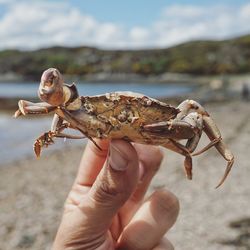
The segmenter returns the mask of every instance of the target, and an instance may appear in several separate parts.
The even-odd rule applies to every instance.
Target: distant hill
[[[227,40],[219,41],[194,41],[181,44],[170,48],[162,49],[136,50],[104,50],[88,47],[66,48],[68,47],[55,47],[31,51],[26,51],[10,50],[0,51],[0,73],[1,75],[14,73],[27,79],[34,80],[41,76],[42,71],[50,67],[58,67],[64,74],[73,75],[81,75],[82,77],[101,73],[114,74],[133,74],[145,76],[152,75],[159,75],[167,72],[178,73],[187,73],[197,75],[203,75],[229,73],[246,73],[250,71],[250,35]]]

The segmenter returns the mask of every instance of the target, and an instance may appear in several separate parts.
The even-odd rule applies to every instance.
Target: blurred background
[[[50,129],[52,116],[38,116],[16,119],[12,118],[19,99],[38,101],[37,92],[42,72],[51,67],[58,68],[67,83],[75,82],[81,95],[92,95],[115,91],[127,90],[141,93],[175,105],[187,98],[192,98],[204,105],[214,118],[222,132],[223,137],[236,156],[235,167],[224,186],[215,191],[214,187],[222,174],[226,163],[214,148],[194,159],[194,180],[190,182],[186,181],[182,168],[184,159],[175,153],[163,150],[166,156],[161,168],[154,180],[149,191],[165,186],[177,194],[181,203],[181,212],[178,222],[170,232],[169,237],[177,249],[188,250],[233,250],[250,250],[250,188],[249,183],[250,171],[248,159],[250,140],[250,3],[246,0],[199,1],[171,0],[138,1],[56,0],[0,0],[0,250],[13,249],[50,249],[60,218],[65,198],[73,182],[86,141],[69,141],[57,140],[55,145],[44,151],[41,160],[36,160],[32,151],[32,144],[39,135]],[[203,136],[200,147],[209,141]]]

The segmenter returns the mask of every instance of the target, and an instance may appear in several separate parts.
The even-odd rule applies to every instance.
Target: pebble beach
[[[250,168],[248,159],[250,144],[250,103],[238,101],[211,103],[204,106],[212,116],[221,130],[223,138],[229,146],[235,156],[235,164],[230,175],[222,187],[215,189],[225,169],[226,163],[220,154],[213,148],[201,155],[194,158],[193,163],[193,169],[194,177],[192,181],[186,180],[183,168],[183,157],[167,150],[163,149],[165,156],[159,171],[153,180],[148,193],[152,193],[157,188],[167,188],[176,194],[180,201],[181,210],[176,224],[168,233],[168,237],[175,246],[175,249],[186,250],[250,250]],[[66,147],[46,152],[38,161],[32,157],[5,164],[0,164],[0,250],[13,250],[30,249],[35,250],[50,249],[61,217],[64,201],[74,180],[85,144],[71,146],[70,142]],[[207,137],[203,135],[199,148],[208,143]]]

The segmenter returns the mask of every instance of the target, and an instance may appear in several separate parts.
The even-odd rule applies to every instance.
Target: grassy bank
[[[129,75],[140,78],[145,79],[150,76],[164,75],[166,73],[176,73],[196,75],[244,74],[249,72],[250,66],[250,62],[249,58],[250,52],[250,35],[233,39],[220,41],[194,41],[186,43],[173,47],[164,49],[132,50],[101,50],[96,48],[84,47],[71,48],[63,47],[57,47],[35,50],[37,51],[28,51],[8,50],[0,52],[0,74],[7,79],[15,79],[21,76],[26,80],[38,80],[42,71],[50,67],[57,67],[66,75],[73,75],[80,76],[84,79],[94,80],[112,78],[112,76],[123,79],[123,76]]]

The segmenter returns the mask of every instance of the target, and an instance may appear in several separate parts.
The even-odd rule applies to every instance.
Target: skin
[[[61,223],[58,230],[53,246],[53,250],[85,249],[92,250],[111,250],[115,249],[142,250],[174,250],[173,246],[165,236],[167,231],[172,227],[176,220],[179,212],[179,203],[175,195],[166,190],[158,190],[151,194],[149,198],[145,198],[145,194],[153,177],[159,168],[163,156],[158,147],[138,144],[131,144],[122,140],[114,140],[110,142],[102,140],[97,143],[104,149],[100,151],[90,142],[85,149],[76,179],[65,203],[65,207]]]

